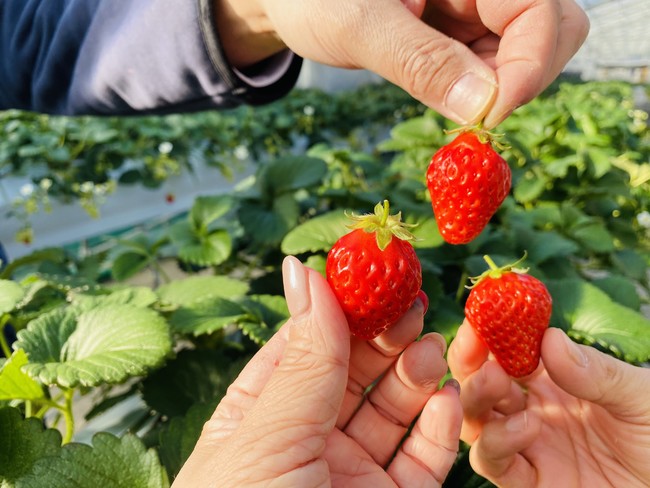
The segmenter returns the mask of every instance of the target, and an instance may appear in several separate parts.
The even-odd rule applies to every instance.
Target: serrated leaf
[[[221,329],[245,317],[247,313],[240,305],[232,301],[219,297],[213,296],[194,301],[180,307],[174,311],[170,318],[169,323],[176,332],[183,334],[190,334],[196,336],[203,334],[208,334]]]
[[[141,375],[160,365],[171,351],[171,339],[166,321],[158,314],[152,310],[131,305],[103,306],[86,311],[56,310],[33,321],[26,329],[19,332],[16,347],[25,349],[31,362],[24,367],[25,372],[46,384],[55,384],[67,388],[79,386],[98,386],[104,384],[118,384],[133,376]]]
[[[157,454],[153,449],[147,449],[139,438],[131,433],[120,438],[105,432],[100,432],[93,437],[91,446],[85,444],[75,443],[66,444],[62,449],[59,456],[41,460],[35,464],[31,473],[20,480],[19,488],[68,488],[72,486],[79,488],[167,488],[169,483],[166,473],[159,461]]]
[[[232,240],[229,233],[224,230],[216,230],[207,236],[203,237],[185,245],[179,249],[178,254],[180,259],[188,263],[200,266],[214,266],[222,263],[229,258],[232,251]]]
[[[162,429],[159,435],[159,439],[160,445],[158,450],[161,460],[167,471],[169,478],[174,478],[178,473],[192,452],[199,438],[205,423],[209,420],[216,407],[216,403],[208,403],[206,404],[196,404],[189,409],[184,417],[175,417]]]
[[[23,349],[17,349],[11,356],[1,367],[0,372],[0,400],[9,400],[13,399],[32,400],[43,398],[44,394],[43,389],[40,384],[35,381],[20,369],[28,363],[27,356]]]
[[[18,284],[10,280],[0,280],[0,315],[11,312],[21,301],[25,295],[24,289]]]
[[[243,281],[230,278],[223,276],[193,276],[180,280],[173,281],[159,287],[156,291],[161,301],[181,306],[206,298],[215,297],[230,299],[245,295],[249,289],[249,285]]]
[[[2,442],[0,442],[0,488],[11,488],[24,485],[15,483],[29,474],[38,460],[48,461],[57,457],[61,450],[61,435],[58,430],[50,429],[44,430],[42,421],[35,418],[24,419],[18,409],[11,407],[0,408],[0,433],[2,433]]]
[[[214,403],[221,399],[228,387],[237,376],[249,358],[245,357],[234,358],[225,350],[186,349],[179,352],[177,356],[145,379],[140,386],[143,398],[147,405],[156,411],[168,417],[183,416],[194,403]]]
[[[630,309],[639,311],[641,306],[641,301],[637,291],[636,283],[622,276],[610,275],[603,278],[592,280],[592,283],[607,294],[611,299]]]
[[[214,221],[228,213],[233,208],[234,204],[233,198],[227,195],[218,195],[216,196],[204,196],[196,198],[189,214],[189,218],[195,229],[207,228]]]
[[[513,195],[516,200],[521,203],[531,202],[537,199],[543,192],[549,180],[547,176],[538,171],[530,171],[525,173],[523,177],[517,180],[513,189]]]
[[[144,308],[150,306],[158,301],[158,296],[154,291],[147,287],[143,286],[121,288],[107,295],[97,295],[71,294],[71,300],[74,305],[77,305],[86,310],[102,306],[119,305],[131,305]]]
[[[239,215],[239,219],[246,232],[255,243],[267,245],[275,245],[279,244],[287,233],[296,226],[300,213],[300,209],[298,204],[292,194],[285,194],[274,199],[271,209],[265,207],[260,204],[252,202],[243,203],[240,208]]]
[[[328,251],[339,238],[351,230],[346,226],[351,222],[343,210],[336,210],[312,218],[291,230],[283,239],[281,245],[281,249],[284,254],[290,255],[301,254],[307,252],[314,253],[320,251]]]
[[[515,230],[520,247],[526,250],[528,254],[528,261],[539,265],[548,259],[571,255],[579,251],[579,246],[573,241],[568,239],[555,231],[538,231],[518,225]]]
[[[244,300],[243,305],[252,312],[252,316],[257,320],[243,320],[238,324],[243,333],[246,335],[258,345],[264,345],[276,333],[289,317],[289,312],[284,297],[275,295],[254,295]]]
[[[262,192],[264,196],[276,197],[288,192],[309,187],[317,184],[321,182],[327,172],[327,164],[322,160],[317,158],[305,156],[286,156],[272,161],[261,167],[257,176]]]
[[[589,344],[598,344],[628,362],[642,362],[650,359],[650,321],[639,313],[615,302],[606,294],[595,286],[581,280],[569,279],[565,280],[548,280],[546,284],[553,298],[553,324],[567,330],[571,336]]]
[[[606,253],[611,252],[615,249],[613,238],[603,223],[593,222],[592,223],[584,224],[574,227],[570,229],[571,236],[586,248],[596,252]]]
[[[113,260],[111,268],[111,273],[114,279],[118,281],[123,281],[128,279],[145,269],[150,262],[150,257],[139,252],[127,251],[119,255]]]

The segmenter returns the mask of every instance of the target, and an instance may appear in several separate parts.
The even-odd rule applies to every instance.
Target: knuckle
[[[397,65],[401,67],[400,77],[406,90],[416,98],[422,98],[436,93],[442,87],[446,87],[451,81],[450,77],[445,72],[445,67],[450,66],[456,55],[452,39],[432,39],[423,41],[414,46],[405,46],[398,55],[400,58]]]

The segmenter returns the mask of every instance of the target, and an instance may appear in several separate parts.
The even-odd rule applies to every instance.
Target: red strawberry
[[[412,305],[416,299],[422,283],[421,266],[413,247],[409,241],[413,239],[412,234],[406,229],[407,225],[401,222],[401,213],[390,215],[388,201],[375,205],[374,214],[352,217],[355,223],[350,226],[353,230],[339,239],[328,253],[326,265],[326,277],[346,316],[352,335],[366,340],[374,338],[396,322]]]
[[[498,362],[510,376],[518,378],[528,375],[536,369],[539,362],[542,338],[549,324],[552,308],[552,299],[545,285],[540,281],[527,273],[527,270],[514,268],[521,260],[512,265],[498,268],[489,257],[484,256],[491,268],[478,278],[471,279],[474,283],[465,305],[465,314],[468,321],[486,345]]]
[[[450,244],[467,244],[479,235],[509,193],[511,185],[511,171],[506,161],[493,149],[488,132],[478,129],[465,129],[450,143],[439,149],[433,156],[427,171],[427,185],[431,196],[433,211],[442,237]]]

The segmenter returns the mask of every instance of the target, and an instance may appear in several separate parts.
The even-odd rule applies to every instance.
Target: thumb
[[[481,59],[465,45],[431,27],[421,20],[406,6],[398,2],[383,2],[380,7],[373,10],[371,15],[365,16],[357,36],[362,37],[351,47],[359,52],[358,63],[408,91],[411,95],[444,116],[460,124],[475,124],[481,120],[493,104],[497,93],[497,74]]]
[[[256,401],[240,424],[235,442],[242,442],[240,451],[246,451],[250,465],[263,465],[274,472],[289,473],[309,464],[322,453],[327,437],[334,427],[342,401],[347,382],[350,344],[349,329],[344,315],[324,278],[318,273],[305,267],[294,257],[287,257],[282,265],[286,299],[291,315],[288,338],[280,361]]]
[[[648,397],[650,390],[650,370],[636,367],[616,359],[589,346],[575,344],[561,329],[551,328],[545,334],[542,344],[542,360],[551,379],[566,392],[578,398],[598,404],[615,415],[627,417],[647,416]]]

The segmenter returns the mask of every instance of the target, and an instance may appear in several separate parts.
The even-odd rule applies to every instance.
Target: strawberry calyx
[[[415,240],[415,237],[408,229],[416,226],[413,224],[408,224],[401,221],[401,211],[393,215],[390,214],[390,205],[388,199],[375,205],[373,214],[355,215],[347,215],[354,222],[347,227],[354,230],[361,229],[369,233],[375,233],[378,248],[383,251],[390,243],[394,236],[402,240],[411,241]]]
[[[482,256],[490,268],[477,277],[470,277],[471,284],[467,288],[472,288],[487,277],[495,279],[499,279],[503,275],[510,272],[521,274],[526,274],[530,268],[523,268],[517,267],[527,258],[527,253],[525,250],[523,256],[515,262],[501,267],[497,266],[492,259],[487,255]]]
[[[479,141],[483,144],[490,143],[500,150],[504,150],[509,148],[508,144],[503,144],[500,140],[504,137],[504,133],[498,133],[485,129],[483,125],[483,121],[482,121],[475,125],[470,125],[462,126],[452,129],[444,130],[445,134],[453,134],[472,133],[476,135]]]

